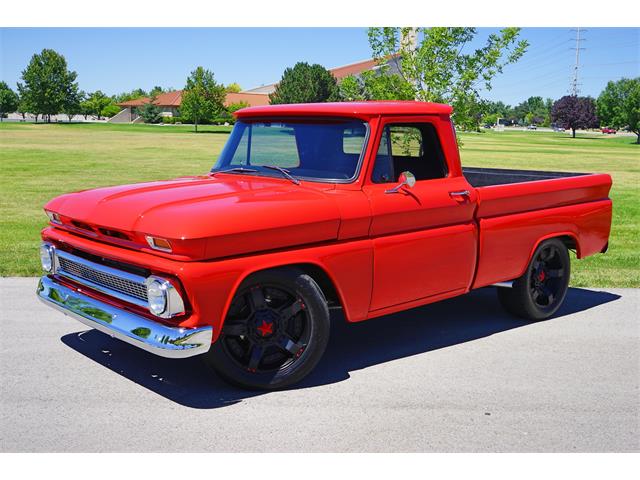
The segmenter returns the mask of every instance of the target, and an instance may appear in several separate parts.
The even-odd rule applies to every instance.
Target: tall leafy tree
[[[327,69],[318,64],[309,65],[307,62],[298,62],[294,67],[285,69],[283,75],[274,92],[269,95],[271,105],[272,104],[306,103],[339,101],[340,94],[336,79]]]
[[[606,125],[617,128],[628,128],[637,135],[636,143],[640,144],[640,77],[632,79],[628,79],[624,78],[617,81],[610,81],[597,99],[597,111],[599,119]]]
[[[187,79],[185,89],[183,90],[180,110],[182,118],[187,118],[193,121],[196,133],[198,130],[198,124],[203,121],[213,119],[216,115],[224,110],[224,102],[226,95],[225,86],[217,83],[212,72],[200,66],[193,71]]]
[[[103,115],[103,109],[112,103],[112,99],[99,90],[97,90],[89,95],[82,107],[88,111],[89,113],[97,116],[99,121]]]
[[[548,113],[547,107],[542,97],[538,96],[533,96],[514,107],[514,113],[519,121],[525,121],[525,123],[534,123],[538,124],[543,123]]]
[[[82,113],[81,104],[85,97],[85,93],[82,91],[78,91],[76,87],[67,97],[63,105],[62,112],[66,114],[68,117],[69,122],[71,122],[74,116]]]
[[[383,74],[381,75],[379,71],[367,71],[363,72],[358,76],[349,76],[342,79],[339,85],[339,90],[341,98],[348,101],[359,100],[414,100],[415,93],[411,85],[404,80],[400,75],[388,72],[386,68],[382,67]]]
[[[555,102],[552,107],[551,114],[552,121],[557,123],[562,127],[571,129],[573,138],[575,139],[576,129],[583,128],[590,128],[598,126],[598,120],[596,114],[596,109],[594,100],[590,97],[564,96]]]
[[[31,113],[36,114],[36,122],[38,115],[45,115],[50,122],[50,116],[61,112],[69,96],[76,92],[78,88],[76,81],[77,76],[76,72],[68,70],[65,58],[53,50],[45,49],[39,54],[34,54],[26,68],[22,73],[22,83],[18,83],[18,90],[30,107]]]
[[[369,41],[373,54],[379,65],[377,74],[370,74],[369,83],[383,84],[384,97],[402,99],[409,97],[416,100],[449,103],[455,108],[455,123],[466,128],[475,128],[477,124],[477,106],[480,102],[480,89],[490,90],[495,76],[502,73],[503,67],[519,60],[529,46],[527,40],[519,40],[520,28],[504,28],[498,33],[489,35],[483,46],[472,49],[467,48],[477,37],[477,29],[455,27],[411,28],[375,27],[368,30]],[[370,86],[371,98],[381,98]],[[388,75],[394,79],[390,83]]]
[[[7,113],[15,112],[18,108],[19,102],[19,96],[8,86],[6,82],[2,81],[0,83],[0,122]]]
[[[26,120],[26,115],[32,110],[27,100],[28,99],[20,98],[17,109],[17,111],[22,117],[23,121]]]

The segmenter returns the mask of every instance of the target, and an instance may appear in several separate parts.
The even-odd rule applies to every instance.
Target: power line
[[[580,63],[580,51],[585,49],[580,47],[580,42],[585,40],[580,36],[582,30],[579,26],[576,30],[576,46],[574,47],[575,51],[575,62],[573,79],[571,88],[571,92],[573,96],[577,96],[579,91],[578,88],[579,85],[578,80],[579,71]]]

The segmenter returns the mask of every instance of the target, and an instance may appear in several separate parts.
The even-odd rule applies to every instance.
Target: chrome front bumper
[[[211,346],[212,330],[210,326],[191,329],[166,326],[130,312],[115,307],[87,296],[79,291],[64,286],[47,276],[43,276],[38,284],[37,295],[45,303],[89,326],[137,347],[163,357],[174,358],[186,358],[207,352]]]

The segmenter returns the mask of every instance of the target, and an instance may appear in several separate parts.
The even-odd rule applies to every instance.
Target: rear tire
[[[235,295],[218,339],[203,357],[204,363],[227,381],[243,388],[255,390],[272,390],[284,388],[300,381],[313,370],[325,351],[329,336],[330,324],[327,302],[320,288],[312,278],[297,268],[284,268],[255,273],[241,285]]]
[[[498,287],[497,292],[499,300],[503,307],[512,314],[531,321],[537,321],[549,318],[559,309],[567,293],[570,276],[570,259],[566,245],[560,239],[550,239],[541,243],[536,250],[524,274],[513,282],[513,288]]]

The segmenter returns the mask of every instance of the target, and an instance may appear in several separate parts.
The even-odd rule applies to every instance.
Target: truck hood
[[[174,255],[190,259],[221,257],[336,239],[340,223],[340,212],[335,200],[321,189],[304,184],[298,185],[277,178],[231,175],[178,178],[174,180],[101,188],[62,195],[49,202],[44,209],[60,214],[64,228],[92,230],[91,234],[102,240],[150,251],[144,235],[155,236],[170,240]],[[124,233],[128,241],[103,236],[104,231]]]

